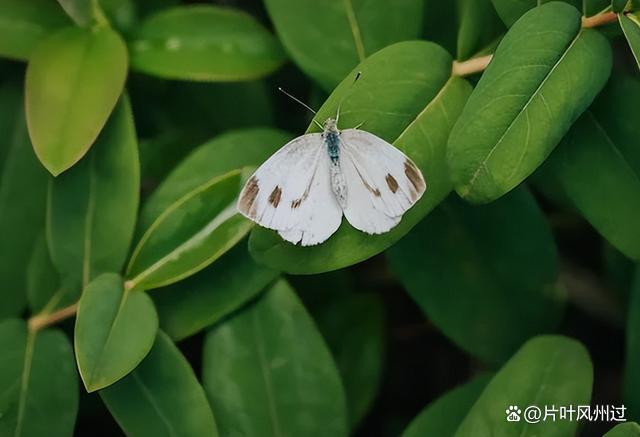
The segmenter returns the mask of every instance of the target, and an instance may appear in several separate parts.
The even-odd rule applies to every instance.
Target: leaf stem
[[[582,28],[592,28],[601,26],[612,23],[617,21],[617,14],[611,11],[606,12],[602,13],[589,17],[582,17]]]
[[[36,332],[46,327],[71,317],[76,314],[78,306],[78,302],[49,314],[42,313],[32,316],[28,321],[29,332]]]
[[[452,71],[452,75],[457,76],[466,76],[484,71],[489,64],[493,56],[494,55],[490,54],[460,62],[456,61],[453,62]]]

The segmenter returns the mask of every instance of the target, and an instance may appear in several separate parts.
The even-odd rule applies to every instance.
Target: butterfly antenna
[[[342,104],[347,96],[348,96],[348,93],[345,93],[339,103],[337,110],[336,121],[336,125],[338,125],[338,120],[339,122],[341,108]],[[362,72],[358,71],[352,83],[351,84],[349,90],[355,84],[360,77]]]
[[[291,94],[282,88],[278,86],[278,90],[305,108],[311,112],[315,115],[317,112],[309,106],[302,101]]]

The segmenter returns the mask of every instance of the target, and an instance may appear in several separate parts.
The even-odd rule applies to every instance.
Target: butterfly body
[[[329,118],[323,125],[323,132],[303,135],[289,142],[268,159],[248,180],[239,197],[238,208],[241,213],[261,226],[278,231],[281,237],[292,243],[306,246],[322,243],[338,229],[344,215],[353,227],[369,234],[379,234],[387,232],[398,224],[404,212],[419,200],[427,187],[419,169],[408,157],[386,141],[368,132],[357,129],[338,130],[336,119]]]

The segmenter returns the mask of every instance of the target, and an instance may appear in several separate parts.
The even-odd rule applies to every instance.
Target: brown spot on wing
[[[245,186],[239,201],[240,210],[247,214],[251,216],[255,215],[255,208],[252,207],[259,192],[259,184],[257,178],[253,175],[247,182]]]
[[[268,199],[269,203],[275,208],[277,208],[280,202],[282,191],[280,187],[276,186],[270,195]]]
[[[391,174],[387,174],[385,178],[386,181],[388,186],[392,193],[396,193],[398,189],[399,186],[397,181]]]
[[[300,199],[296,199],[291,202],[291,208],[294,209],[298,208],[301,204],[303,202],[304,198],[298,198]]]
[[[405,174],[411,183],[418,193],[424,192],[425,187],[424,180],[420,171],[415,165],[414,163],[409,160],[406,160],[404,165],[405,169]]]

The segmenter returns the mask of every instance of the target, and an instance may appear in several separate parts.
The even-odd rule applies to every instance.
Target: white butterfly
[[[387,232],[399,223],[404,213],[420,199],[426,187],[421,171],[407,156],[390,144],[371,133],[356,128],[339,131],[336,120],[329,117],[324,124],[322,133],[314,133],[303,135],[287,143],[258,168],[248,180],[239,197],[238,208],[243,215],[266,228],[276,230],[282,238],[294,244],[300,243],[303,247],[325,242],[340,226],[343,214],[353,227],[369,234],[379,234]]]

